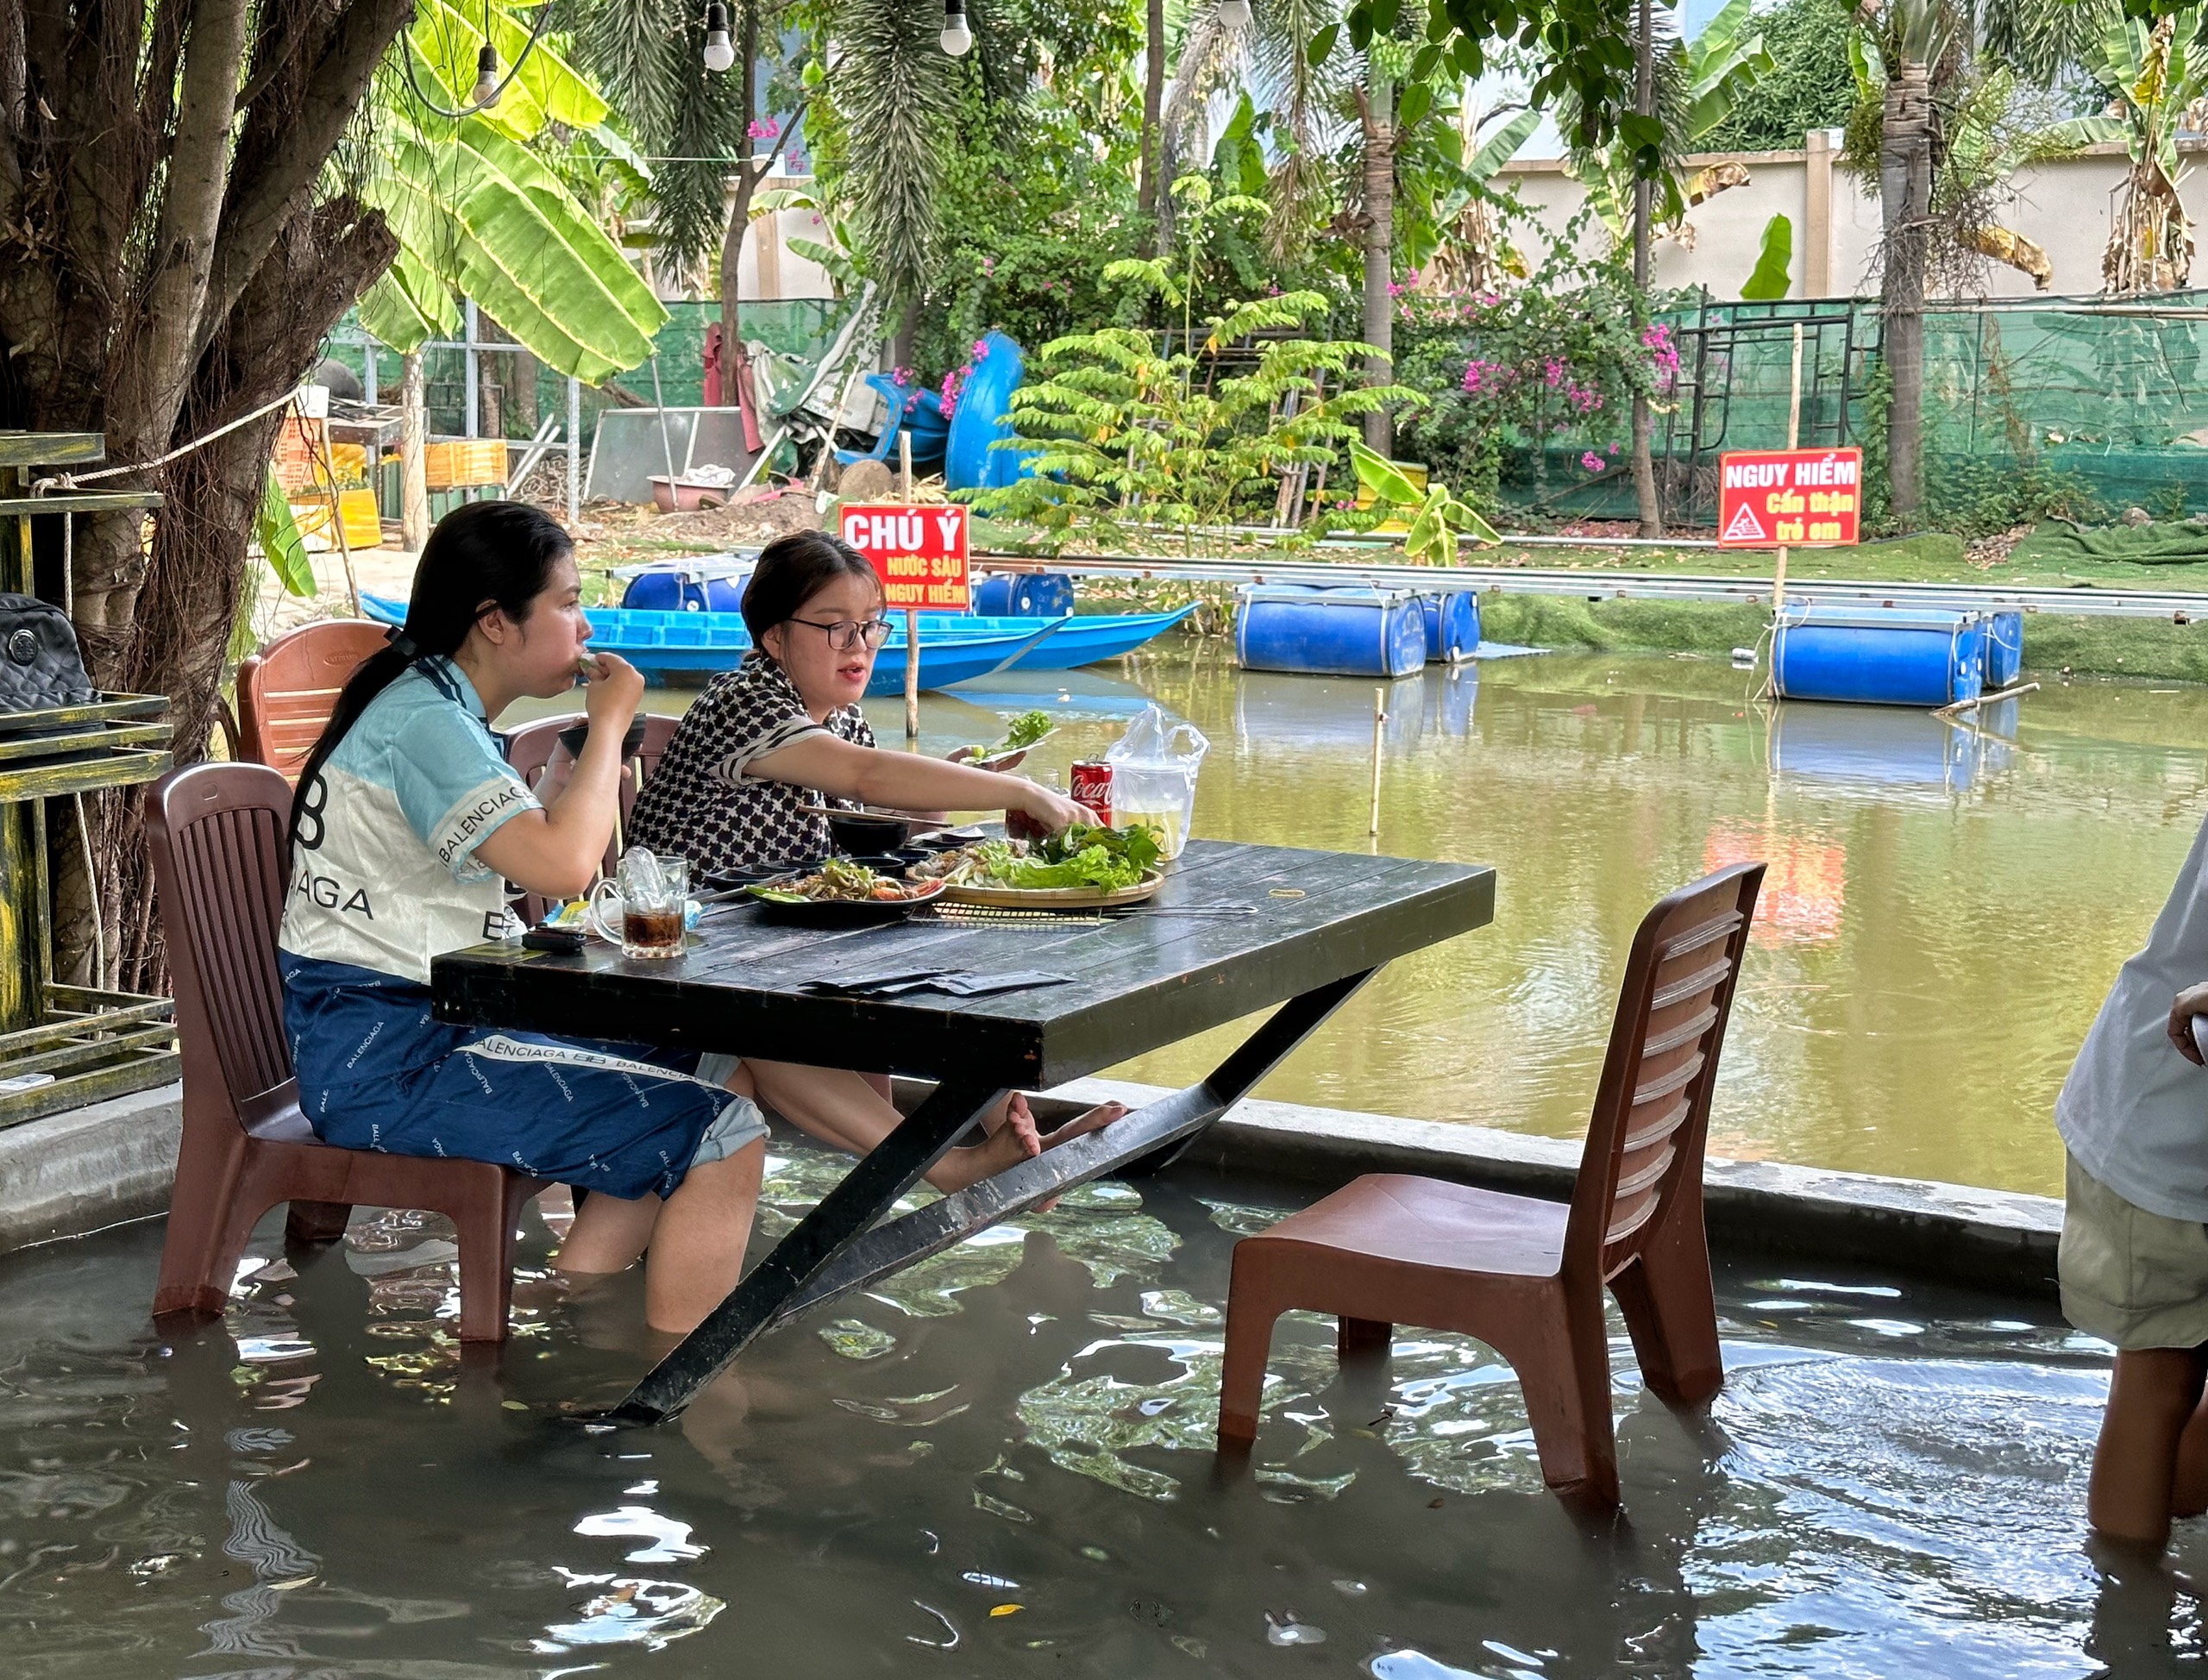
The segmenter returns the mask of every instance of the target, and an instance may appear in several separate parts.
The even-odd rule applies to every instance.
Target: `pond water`
[[[1337,1376],[1329,1320],[1283,1320],[1255,1460],[1233,1471],[1210,1451],[1226,1276],[1233,1237],[1278,1215],[1261,1189],[1179,1172],[1140,1186],[1096,1185],[764,1339],[673,1427],[588,1433],[564,1414],[616,1398],[645,1364],[636,1276],[568,1298],[545,1278],[546,1229],[528,1219],[513,1341],[460,1358],[450,1249],[433,1217],[361,1210],[344,1244],[285,1256],[272,1220],[248,1253],[225,1320],[166,1338],[146,1324],[161,1227],[148,1222],[0,1260],[0,1634],[10,1680],[505,1680],[505,1677],[813,1675],[1371,1677],[1375,1680],[1589,1675],[2048,1676],[2152,1671],[2206,1655],[2198,1609],[2170,1572],[2104,1578],[2080,1548],[2083,1481],[2105,1383],[2105,1351],[2032,1307],[1866,1276],[1720,1268],[1719,1301],[1728,1381],[1706,1416],[1677,1416],[1642,1394],[1625,1343],[1613,1338],[1626,1520],[1592,1525],[1542,1492],[1518,1386],[1490,1352],[1462,1337],[1404,1332],[1389,1370]],[[759,1237],[777,1237],[844,1163],[778,1144]],[[2208,1564],[2208,1523],[2179,1532],[2174,1561],[2196,1580]]]
[[[2005,705],[1978,730],[1888,708],[1750,705],[1753,678],[1715,661],[1560,655],[1501,661],[1387,684],[1378,839],[1370,837],[1374,683],[1242,672],[1220,644],[1167,641],[1160,653],[1061,677],[1005,676],[923,698],[923,749],[937,752],[996,734],[995,715],[1042,705],[1062,720],[1030,768],[1054,771],[1103,750],[1149,697],[1195,723],[1211,740],[1195,824],[1200,836],[1495,864],[1498,912],[1491,927],[1394,964],[1259,1088],[1274,1099],[1573,1137],[1583,1131],[1631,934],[1654,898],[1725,862],[1760,856],[1771,865],[1712,1117],[1712,1152],[2060,1194],[2062,1154],[2050,1122],[2054,1094],[2120,961],[2141,944],[2208,805],[2208,691],[2103,682],[2053,688]],[[1180,1086],[1215,1065],[1239,1028],[1141,1059],[1123,1075]],[[869,703],[881,739],[901,740],[901,702]]]

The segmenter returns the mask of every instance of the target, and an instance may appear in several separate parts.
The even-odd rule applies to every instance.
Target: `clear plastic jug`
[[[1207,738],[1189,723],[1170,724],[1160,706],[1147,706],[1120,739],[1104,755],[1112,768],[1111,803],[1114,826],[1149,825],[1159,831],[1163,856],[1170,859],[1180,855],[1190,830],[1199,769],[1209,746]]]

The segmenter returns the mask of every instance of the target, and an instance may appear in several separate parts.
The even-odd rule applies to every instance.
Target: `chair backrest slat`
[[[175,990],[188,1105],[196,1109],[225,1106],[235,1119],[242,1106],[285,1084],[293,1077],[276,952],[285,891],[290,788],[275,769],[257,764],[199,765],[160,779],[149,793],[147,829]]]
[[[281,635],[241,666],[236,684],[242,749],[247,758],[274,768],[292,780],[319,739],[345,684],[360,664],[387,643],[387,627],[363,620],[332,620],[311,624]]]
[[[1566,1241],[1565,1263],[1608,1280],[1632,1262],[1672,1213],[1699,1219],[1701,1176],[1711,1091],[1764,865],[1736,865],[1667,895],[1645,917],[1630,952],[1575,1193]]]

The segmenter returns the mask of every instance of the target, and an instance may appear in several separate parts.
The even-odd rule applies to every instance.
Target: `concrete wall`
[[[1654,283],[1661,288],[1706,287],[1716,299],[1734,300],[1755,265],[1764,227],[1773,213],[1790,217],[1796,233],[1791,297],[1876,295],[1872,260],[1879,236],[1881,205],[1872,186],[1836,166],[1837,130],[1811,132],[1805,150],[1751,154],[1716,154],[1690,159],[1690,169],[1723,160],[1740,160],[1752,171],[1750,184],[1724,191],[1689,212],[1691,242],[1668,237],[1654,251]],[[2018,172],[2002,223],[2045,248],[2053,266],[2053,293],[2091,294],[2101,288],[2101,257],[2127,164],[2120,144],[2092,146],[2078,155]],[[1521,160],[1506,166],[1496,185],[1517,194],[1552,229],[1560,232],[1584,197],[1582,189],[1565,173],[1562,160]],[[2030,296],[2036,290],[2029,276],[1990,262],[1987,296]],[[2208,171],[2196,166],[2180,191],[2194,220],[2208,219]],[[2183,148],[2194,158],[2208,151],[2208,141],[2193,141]],[[1587,243],[1597,247],[1607,235],[1597,225]]]

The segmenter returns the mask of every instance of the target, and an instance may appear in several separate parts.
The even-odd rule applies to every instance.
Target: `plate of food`
[[[1077,825],[1041,841],[989,840],[941,853],[909,870],[908,882],[943,881],[945,902],[1011,907],[1085,909],[1142,902],[1155,895],[1164,881],[1157,833],[1145,825],[1117,829]]]
[[[1048,713],[1040,710],[1030,710],[1010,719],[1000,739],[993,744],[969,744],[962,750],[963,762],[973,767],[1003,772],[1015,768],[1034,748],[1055,732],[1055,724]]]
[[[948,890],[942,880],[900,881],[877,873],[847,858],[831,858],[811,873],[784,875],[746,888],[768,919],[819,926],[849,927],[895,922],[910,908],[932,901]]]

